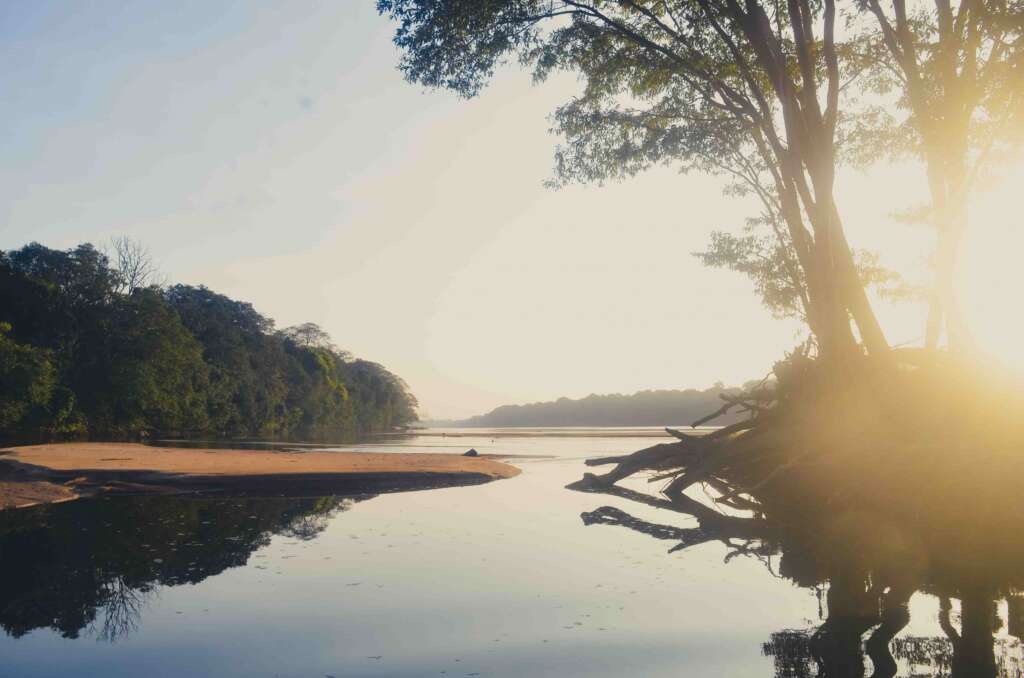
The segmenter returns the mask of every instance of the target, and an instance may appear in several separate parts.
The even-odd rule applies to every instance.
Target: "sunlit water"
[[[616,506],[648,520],[687,525],[679,516],[617,498],[569,491],[563,487],[581,476],[585,458],[630,451],[657,443],[656,431],[640,429],[561,429],[508,432],[451,430],[328,449],[458,453],[472,447],[483,453],[542,456],[511,459],[524,472],[516,478],[476,486],[351,498],[198,500],[177,498],[116,498],[75,502],[21,514],[0,531],[0,626],[0,676],[303,676],[791,676],[816,675],[806,655],[773,657],[765,643],[784,644],[786,630],[811,630],[822,622],[819,594],[775,575],[773,562],[744,556],[722,563],[731,548],[715,541],[668,555],[672,543],[614,526],[584,526],[579,514],[603,506]],[[915,593],[910,624],[899,636],[933,638],[934,648],[911,663],[901,658],[901,675],[942,675],[942,657],[949,652],[937,622],[937,599]],[[1019,655],[1019,643],[1003,626],[996,651],[1005,663]]]

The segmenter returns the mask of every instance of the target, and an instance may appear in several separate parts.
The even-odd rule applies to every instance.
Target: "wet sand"
[[[476,484],[519,475],[519,469],[494,459],[447,454],[295,452],[153,447],[131,443],[66,443],[0,448],[0,508],[22,507],[103,493],[126,493],[135,494],[213,492],[251,496],[311,496],[341,492],[379,493]]]

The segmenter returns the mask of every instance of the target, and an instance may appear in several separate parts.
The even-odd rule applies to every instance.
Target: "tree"
[[[930,298],[925,345],[935,348],[944,325],[950,349],[965,350],[970,336],[957,305],[954,282],[959,247],[967,227],[967,204],[973,185],[996,149],[1019,138],[1024,80],[1021,76],[1021,31],[1024,24],[1024,4],[1002,0],[964,0],[955,7],[947,0],[907,4],[905,0],[859,0],[860,7],[875,18],[879,33],[873,59],[880,81],[897,92],[899,102],[910,114],[902,124],[892,126],[887,136],[872,129],[875,149],[897,136],[910,141],[909,150],[924,159],[931,198],[931,217],[937,233],[935,285]],[[908,147],[906,141],[888,148]]]
[[[0,256],[0,433],[79,434],[120,438],[146,432],[206,432],[224,436],[309,436],[339,439],[415,421],[415,401],[403,381],[379,365],[358,361],[334,347],[327,335],[312,322],[278,333],[273,322],[249,305],[201,287],[177,285],[164,289],[146,283],[146,276],[124,277],[98,250],[87,244],[63,252],[34,243]]]
[[[12,337],[20,342],[51,351],[59,383],[48,422],[37,421],[33,427],[49,432],[78,432],[84,428],[103,368],[109,334],[110,310],[117,296],[114,290],[116,276],[104,254],[88,243],[66,250],[54,250],[32,242],[23,248],[6,253],[0,266],[0,319],[13,324]]]
[[[209,370],[203,360],[202,346],[187,330],[175,310],[165,302],[158,291],[137,287],[132,293],[118,301],[113,313],[107,355],[109,359],[102,372],[105,384],[94,417],[96,426],[104,430],[130,434],[145,430],[164,431],[206,431],[206,394]]]
[[[693,253],[706,266],[731,270],[744,274],[751,280],[764,306],[777,318],[795,318],[807,322],[808,297],[802,269],[792,261],[792,246],[785,240],[780,240],[774,229],[765,234],[762,219],[750,219],[740,235],[719,231],[712,232],[711,241],[705,251]],[[922,295],[920,290],[906,283],[898,273],[880,265],[877,254],[857,249],[854,254],[858,276],[866,288],[874,290],[883,297],[893,300],[919,299]]]
[[[356,402],[356,415],[360,430],[384,430],[397,426],[402,426],[417,420],[416,409],[418,403],[405,381],[379,364],[363,360],[356,360],[345,365],[346,383]]]
[[[338,352],[337,348],[334,344],[329,334],[322,329],[319,325],[311,322],[307,322],[284,329],[280,332],[285,338],[300,346],[311,348],[319,348],[328,349],[334,352]]]
[[[471,3],[454,0],[379,0],[377,9],[399,21],[395,42],[403,51],[401,67],[408,79],[431,86],[446,87],[466,97],[476,95],[499,63],[512,54],[532,66],[538,79],[557,69],[578,73],[585,81],[584,94],[556,111],[556,127],[568,140],[556,157],[557,180],[600,180],[628,175],[656,163],[679,163],[684,168],[726,173],[759,198],[768,217],[785,228],[795,266],[800,267],[807,290],[807,319],[822,355],[844,355],[854,349],[851,316],[868,351],[881,354],[889,348],[857,274],[833,194],[842,74],[835,28],[835,0],[825,0],[820,11],[807,0],[769,6],[755,0],[680,0],[663,2],[580,0],[511,0]]]
[[[256,311],[251,304],[234,300],[203,287],[175,285],[166,290],[165,297],[180,316],[186,328],[203,345],[203,357],[209,367],[211,385],[209,399],[211,427],[225,435],[280,435],[287,416],[286,359],[282,342],[273,335],[273,321]]]
[[[22,274],[42,282],[59,293],[65,307],[73,311],[83,311],[105,305],[112,299],[116,285],[116,272],[110,268],[108,258],[91,244],[85,243],[67,251],[53,250],[36,243],[32,243],[20,249],[7,253],[8,264]]]
[[[116,290],[122,294],[129,294],[136,290],[157,283],[159,272],[148,249],[143,243],[128,236],[115,237],[111,242],[115,257],[114,266],[118,275]]]
[[[8,337],[12,327],[6,323],[0,323],[0,431],[18,431],[33,412],[47,407],[53,397],[57,382],[55,369],[48,351],[16,342]]]

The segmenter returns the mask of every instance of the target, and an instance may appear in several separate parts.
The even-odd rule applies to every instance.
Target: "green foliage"
[[[379,364],[362,360],[356,360],[345,366],[350,390],[355,400],[354,414],[359,428],[371,430],[384,429],[410,421],[414,421],[416,417],[415,410],[418,404],[405,382]]]
[[[711,241],[705,251],[693,253],[704,265],[738,272],[749,278],[764,306],[777,318],[795,318],[806,320],[807,292],[803,271],[792,258],[792,248],[782,228],[766,229],[765,219],[750,219],[740,234],[718,231],[712,232]],[[876,253],[858,249],[853,253],[858,276],[866,288],[873,290],[882,297],[895,301],[921,300],[923,292],[907,283],[897,272],[882,266]]]
[[[741,235],[718,231],[712,233],[711,242],[705,251],[693,254],[706,266],[731,270],[744,274],[751,280],[764,305],[777,318],[793,317],[806,318],[806,294],[803,272],[791,262],[790,250],[779,242],[777,237],[766,235],[755,229],[760,223],[751,221]]]
[[[106,257],[89,244],[60,252],[35,243],[0,256],[0,363],[0,435],[85,433],[126,438],[143,432],[206,433],[222,436],[280,436],[337,437],[401,426],[416,420],[416,402],[405,383],[379,365],[355,359],[335,347],[322,329],[310,323],[278,332],[271,321],[249,305],[201,287],[177,285],[165,289],[123,284],[124,274],[111,266]]]
[[[50,355],[46,350],[15,342],[7,336],[11,329],[10,324],[0,322],[0,429],[9,429],[17,427],[35,411],[45,408],[52,398],[56,384],[56,374]]]
[[[173,430],[207,429],[205,387],[208,382],[208,367],[203,361],[201,344],[188,332],[175,311],[164,300],[159,291],[151,289],[137,289],[129,295],[117,299],[112,310],[107,360],[103,373],[108,381],[96,408],[97,426],[105,430],[127,433],[148,429]]]
[[[556,110],[554,130],[567,140],[556,152],[554,186],[569,182],[598,182],[631,176],[654,165],[671,164],[681,168],[732,174],[738,167],[749,172],[758,161],[750,133],[752,121],[737,115],[732,102],[722,103],[718,88],[741,93],[747,83],[727,45],[717,40],[715,30],[696,3],[575,3],[540,0],[492,0],[469,3],[446,0],[379,0],[378,10],[400,21],[393,41],[402,51],[401,69],[409,80],[432,87],[445,87],[465,97],[475,96],[491,77],[496,66],[512,56],[533,69],[534,80],[542,80],[558,70],[580,76],[584,92]],[[755,74],[767,86],[766,75]]]

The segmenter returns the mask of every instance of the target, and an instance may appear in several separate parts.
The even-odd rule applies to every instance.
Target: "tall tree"
[[[121,236],[113,239],[111,243],[114,254],[114,267],[118,274],[117,291],[121,293],[130,293],[137,289],[143,288],[158,282],[159,273],[150,251],[142,242],[128,236]]]
[[[130,295],[118,299],[113,308],[101,382],[97,384],[94,413],[94,424],[103,430],[130,434],[145,430],[176,431],[207,430],[206,412],[207,366],[203,361],[202,346],[187,330],[173,307],[167,304],[157,290],[137,287]]]
[[[555,117],[568,142],[556,158],[559,178],[592,180],[629,174],[657,162],[682,162],[683,166],[727,173],[759,197],[792,246],[792,265],[800,267],[807,289],[807,319],[822,355],[844,354],[855,347],[850,315],[868,351],[881,354],[889,348],[859,279],[834,196],[837,126],[840,121],[841,67],[836,36],[835,0],[824,0],[822,7],[805,0],[770,5],[754,0],[492,0],[468,3],[458,0],[379,0],[377,9],[399,21],[395,42],[404,51],[401,67],[410,80],[432,86],[447,87],[466,97],[476,95],[499,63],[512,54],[534,67],[538,79],[558,68],[580,74],[586,83],[583,95],[559,109]]]
[[[339,352],[337,348],[333,343],[329,334],[318,325],[311,322],[307,322],[284,329],[280,332],[285,338],[300,346],[311,348],[319,348],[328,349],[334,352]]]

